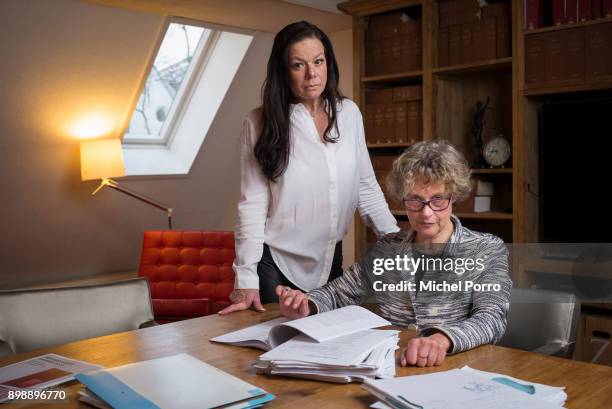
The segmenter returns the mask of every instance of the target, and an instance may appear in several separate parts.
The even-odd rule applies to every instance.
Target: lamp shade
[[[122,152],[121,143],[120,139],[103,139],[105,140],[82,141],[80,145],[81,167],[81,179],[85,180],[100,179],[116,177],[125,175],[125,170]]]

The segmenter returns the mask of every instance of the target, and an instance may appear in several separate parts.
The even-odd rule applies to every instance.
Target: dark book
[[[421,134],[421,128],[420,121],[422,114],[422,103],[419,101],[413,101],[411,102],[407,102],[407,133],[408,143],[415,143],[420,140]]]
[[[600,24],[591,26],[585,28],[585,76],[590,77],[595,77],[605,75],[612,75],[612,24]]]
[[[393,162],[396,158],[396,156],[384,155],[377,155],[375,156],[371,156],[371,160],[374,171],[388,171],[392,170]]]
[[[405,102],[398,102],[392,104],[394,108],[395,114],[395,125],[394,142],[401,143],[405,143],[408,141],[407,126],[407,107]]]
[[[496,18],[497,40],[497,58],[503,58],[511,56],[511,42],[510,19],[510,15],[500,16]]]
[[[387,89],[367,91],[366,94],[366,104],[380,104],[391,103],[393,100],[393,91],[392,87]]]
[[[543,14],[544,10],[543,8],[544,4],[543,0],[525,0],[525,29],[530,30],[537,28],[542,27],[543,23]]]
[[[565,19],[566,23],[573,23],[577,22],[578,2],[578,0],[565,0]]]
[[[483,57],[483,51],[482,47],[483,41],[483,21],[478,21],[471,24],[471,55],[472,61],[481,61],[487,59]]]
[[[381,143],[384,141],[385,131],[385,123],[384,112],[385,104],[376,103],[378,104],[374,104],[374,134],[371,143]]]
[[[402,38],[398,35],[387,40],[390,45],[390,54],[389,69],[389,73],[398,73],[402,71],[401,60],[402,43],[401,39]]]
[[[374,16],[370,18],[369,23],[370,30],[374,30],[373,40],[380,40],[388,38],[398,34],[400,26],[402,23],[402,18],[403,12],[396,12],[392,13]]]
[[[422,100],[422,85],[411,85],[413,86],[396,87],[392,89],[393,91],[392,97],[394,102],[414,101],[418,101]]]
[[[384,135],[381,142],[386,143],[395,143],[395,108],[393,103],[389,102],[389,103],[384,104]]]
[[[445,13],[459,11],[463,11],[470,10],[476,12],[478,11],[478,2],[474,0],[448,0],[444,1],[439,1],[439,13]]]
[[[497,55],[497,33],[496,18],[487,18],[482,20],[482,43],[480,53],[483,60],[495,59]]]
[[[365,52],[366,56],[366,75],[371,76],[379,75],[382,70],[382,63],[381,65],[382,57],[382,45],[380,41],[373,41],[366,44],[366,48]]]
[[[405,72],[416,71],[422,68],[422,48],[421,44],[422,34],[422,26],[420,20],[413,20],[405,22],[400,28],[401,48],[401,70]]]
[[[565,14],[565,0],[552,0],[552,9],[553,25],[561,25],[566,23]]]
[[[392,73],[391,68],[392,59],[391,46],[391,42],[388,38],[383,40],[380,40],[382,44],[381,45],[381,57],[379,62],[380,66],[379,75],[383,75]]]
[[[482,18],[489,18],[506,17],[510,19],[511,12],[510,3],[508,2],[489,4],[483,8],[482,13]]]
[[[564,55],[564,59],[566,62],[564,65],[566,71],[564,77],[567,79],[579,79],[584,78],[585,72],[585,37],[583,28],[573,28],[575,29],[565,30],[562,33],[562,41],[564,44],[567,51]]]
[[[592,20],[593,18],[593,9],[592,11],[593,4],[593,0],[578,0],[578,14],[577,21],[583,22],[584,21]]]
[[[612,17],[612,0],[602,0],[602,17]]]
[[[462,48],[462,26],[458,25],[450,26],[449,33],[449,61],[450,65],[456,65],[461,64],[462,60],[462,54],[461,56]]]
[[[592,17],[593,19],[597,19],[602,17],[602,0],[592,0],[591,6],[592,12]]]
[[[449,65],[449,29],[447,27],[438,29],[438,45],[437,52],[438,52],[437,56],[438,58],[437,67],[444,67]]]
[[[525,36],[525,83],[538,83],[546,81],[545,72],[545,35],[539,34],[535,35]]]
[[[565,51],[564,36],[561,31],[555,32],[545,33],[544,37],[546,41],[545,54],[545,77],[547,82],[556,81],[565,79],[565,64],[567,63]]]

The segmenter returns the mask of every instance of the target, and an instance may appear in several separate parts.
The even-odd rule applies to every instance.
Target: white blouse
[[[292,104],[290,111],[291,152],[286,171],[275,183],[270,183],[263,174],[253,152],[260,128],[258,111],[254,109],[244,120],[241,138],[241,197],[238,207],[239,214],[236,232],[236,258],[233,266],[236,273],[235,289],[259,288],[257,265],[263,255],[263,243],[268,244],[274,262],[289,280],[301,289],[308,291],[326,284],[330,272],[336,243],[344,237],[349,229],[356,207],[366,224],[372,227],[378,236],[398,231],[397,223],[390,211],[375,177],[367,150],[361,113],[354,102],[345,99],[337,105],[337,124],[340,137],[336,143],[324,143],[319,136],[313,119],[303,104]]]

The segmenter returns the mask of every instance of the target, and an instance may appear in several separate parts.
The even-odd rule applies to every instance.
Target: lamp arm
[[[121,192],[129,196],[146,203],[167,213],[168,219],[169,228],[172,229],[172,222],[171,217],[174,209],[158,202],[143,195],[118,184],[119,183],[109,178],[104,178],[96,189],[92,193],[93,196],[101,189],[106,186]]]

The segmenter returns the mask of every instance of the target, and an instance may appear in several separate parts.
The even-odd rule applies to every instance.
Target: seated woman
[[[378,304],[381,315],[397,326],[416,325],[418,334],[401,353],[400,365],[432,366],[441,364],[446,354],[464,351],[480,345],[499,341],[504,333],[512,283],[508,275],[508,252],[502,240],[491,234],[473,231],[463,226],[457,217],[452,214],[454,202],[464,199],[471,191],[470,171],[465,158],[452,146],[445,142],[417,142],[396,159],[387,180],[388,191],[398,200],[403,201],[410,224],[411,230],[386,235],[371,248],[362,261],[348,268],[342,276],[306,294],[280,285],[276,288],[281,311],[286,317],[297,318],[349,305],[360,304],[373,299]]]

